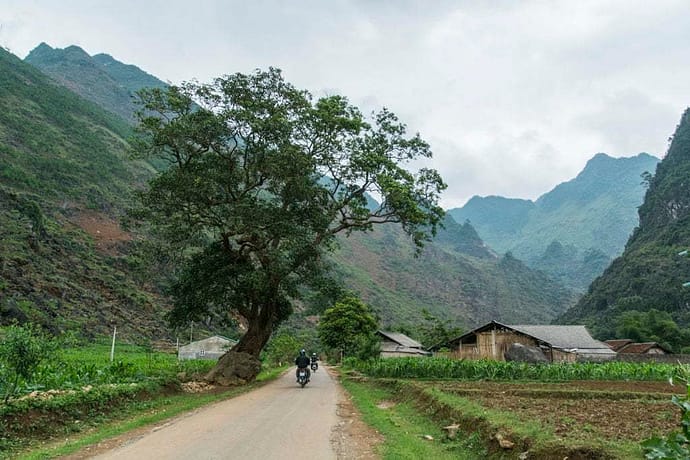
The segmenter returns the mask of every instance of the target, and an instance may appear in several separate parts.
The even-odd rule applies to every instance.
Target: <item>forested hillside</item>
[[[439,318],[450,318],[463,327],[469,328],[491,320],[532,324],[547,323],[574,302],[573,293],[509,255],[498,257],[484,247],[470,224],[459,225],[447,218],[446,229],[441,231],[433,243],[428,244],[420,256],[415,259],[413,246],[396,226],[388,226],[366,234],[354,234],[341,241],[341,248],[335,255],[338,273],[347,286],[353,288],[374,307],[386,326],[405,326],[413,330],[422,318],[421,309],[426,309]]]
[[[645,189],[641,175],[646,172],[652,172],[659,159],[643,153],[634,157],[615,159],[604,154],[595,155],[576,178],[559,185],[536,201],[490,197],[474,197],[462,208],[453,209],[448,212],[459,221],[469,220],[488,245],[500,253],[509,251],[532,267],[542,270],[569,286],[583,291],[595,277],[601,274],[612,258],[620,254],[637,221],[637,208],[641,203]]]
[[[31,320],[55,331],[75,329],[87,335],[109,332],[115,323],[126,337],[159,337],[164,335],[161,302],[150,290],[145,289],[147,276],[137,272],[138,258],[131,253],[133,237],[121,230],[118,221],[134,187],[152,175],[153,170],[147,163],[129,161],[126,143],[130,128],[124,121],[52,82],[39,71],[0,48],[0,202],[0,321],[5,324],[13,319]]]
[[[681,343],[687,343],[690,338],[690,310],[690,290],[682,285],[690,279],[690,258],[678,254],[690,247],[690,111],[685,111],[674,135],[667,154],[657,167],[655,175],[651,179],[643,203],[639,210],[639,226],[630,238],[621,257],[617,258],[603,274],[593,282],[588,292],[576,305],[558,320],[563,323],[585,321],[599,338],[630,338],[634,340],[651,340],[663,342],[677,349]]]
[[[167,309],[165,300],[157,294],[132,235],[123,231],[118,223],[131,200],[131,191],[155,173],[150,164],[130,161],[126,144],[130,128],[123,119],[104,111],[56,84],[74,86],[67,77],[52,73],[51,80],[32,67],[3,50],[0,77],[8,91],[3,93],[0,120],[1,210],[2,230],[0,302],[4,323],[14,318],[31,319],[56,330],[77,329],[89,334],[105,333],[114,323],[126,334],[142,337],[161,337],[169,333],[161,317]],[[422,308],[467,327],[492,319],[510,322],[548,322],[572,304],[572,293],[509,256],[500,258],[486,246],[471,225],[447,218],[445,228],[417,259],[413,257],[414,247],[395,225],[340,241],[343,247],[334,254],[337,275],[348,289],[352,289],[373,305],[386,326],[413,325],[422,317]],[[99,61],[116,74],[127,74],[132,68],[102,55],[87,59],[84,52],[70,47],[58,53],[52,69],[69,69],[81,58],[93,72],[93,60]],[[108,82],[100,77],[92,82],[95,93],[109,93],[114,87],[98,87]],[[327,306],[311,304],[302,313],[316,312]],[[123,105],[112,112],[122,113],[125,99],[119,100]]]

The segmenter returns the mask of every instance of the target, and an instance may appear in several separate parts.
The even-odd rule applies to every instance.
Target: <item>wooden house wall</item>
[[[518,343],[529,346],[537,346],[536,341],[529,337],[509,331],[488,331],[477,334],[477,346],[478,350],[477,354],[479,358],[485,358],[494,359],[500,361],[505,361],[504,354],[510,347],[514,343]],[[493,342],[495,336],[495,356]]]
[[[555,362],[577,362],[577,353],[568,352],[551,348],[548,353],[545,353],[550,361]],[[548,355],[551,354],[551,356]]]

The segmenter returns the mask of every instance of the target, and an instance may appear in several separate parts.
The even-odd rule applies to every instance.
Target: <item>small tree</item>
[[[326,310],[322,316],[318,326],[318,332],[322,343],[331,348],[339,350],[346,356],[356,355],[360,352],[363,345],[371,343],[371,339],[379,326],[369,306],[356,297],[350,296],[336,303],[334,307]]]
[[[30,324],[23,326],[13,325],[6,329],[4,337],[0,344],[0,378],[4,391],[4,402],[6,403],[17,393],[22,382],[28,382],[41,362],[49,358],[55,351],[54,341],[50,340],[35,325]]]
[[[280,333],[279,334],[271,338],[268,343],[265,350],[265,361],[273,365],[279,366],[292,361],[295,357],[302,346],[299,340],[292,335],[288,334]]]
[[[454,325],[448,320],[442,320],[432,314],[427,310],[423,308],[422,313],[425,322],[418,327],[418,335],[424,345],[428,347],[446,343],[462,334],[463,332],[462,328]]]

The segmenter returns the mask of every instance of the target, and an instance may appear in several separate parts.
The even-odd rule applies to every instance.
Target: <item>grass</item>
[[[371,379],[363,381],[345,378],[343,383],[353,397],[353,401],[363,414],[364,421],[379,431],[386,438],[379,450],[385,459],[442,458],[492,459],[515,458],[520,452],[530,452],[530,458],[541,460],[556,458],[629,459],[642,458],[641,448],[637,442],[602,438],[595,428],[586,424],[572,428],[578,431],[578,436],[564,437],[555,433],[553,427],[544,420],[525,413],[485,407],[477,400],[444,391],[443,385],[439,386],[431,382],[419,383],[410,381]],[[458,440],[449,441],[440,427],[451,424],[459,425]],[[497,438],[498,433],[513,444],[513,448],[507,450],[500,447]],[[564,415],[560,421],[564,424],[579,423]],[[426,441],[421,437],[425,434],[431,435],[435,441]]]
[[[70,435],[65,439],[53,442],[46,446],[41,446],[38,442],[31,444],[29,448],[18,454],[15,458],[25,460],[50,459],[74,453],[86,447],[140,428],[162,422],[183,413],[223,400],[235,397],[252,390],[276,378],[284,372],[286,367],[267,369],[261,372],[254,383],[219,393],[209,394],[181,394],[157,397],[147,401],[140,401],[130,404],[105,418],[92,420],[82,424],[90,427]],[[74,430],[80,429],[75,425]]]
[[[376,388],[368,384],[345,379],[342,383],[351,395],[355,404],[361,412],[365,422],[380,432],[385,438],[384,442],[378,449],[383,459],[397,460],[426,458],[433,459],[462,459],[473,460],[485,457],[486,452],[481,441],[477,435],[471,435],[453,441],[447,440],[440,424],[419,413],[410,403],[403,402],[384,409],[378,406],[381,402],[393,400],[393,396],[391,392],[381,388]],[[424,439],[425,434],[431,436],[433,440]]]

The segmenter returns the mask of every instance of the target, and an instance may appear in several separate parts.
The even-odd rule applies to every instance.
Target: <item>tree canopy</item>
[[[141,194],[141,206],[134,215],[149,222],[154,230],[172,249],[184,254],[189,262],[181,266],[172,290],[176,301],[170,317],[178,325],[214,312],[244,318],[249,329],[234,349],[258,356],[274,328],[289,315],[301,288],[328,275],[321,255],[335,247],[336,234],[371,230],[375,224],[398,223],[419,247],[435,232],[445,213],[438,205],[439,193],[446,187],[437,171],[426,168],[414,169],[410,166],[432,156],[429,145],[418,135],[406,136],[406,127],[394,114],[385,108],[367,118],[343,96],[335,95],[316,99],[285,81],[279,69],[219,77],[209,84],[192,83],[140,92],[139,135],[133,145],[139,155],[163,159],[169,164]]]
[[[349,296],[337,302],[334,307],[327,309],[322,316],[318,328],[319,336],[323,344],[333,349],[340,350],[346,356],[350,356],[356,353],[361,346],[377,331],[378,324],[370,307],[354,296]]]

